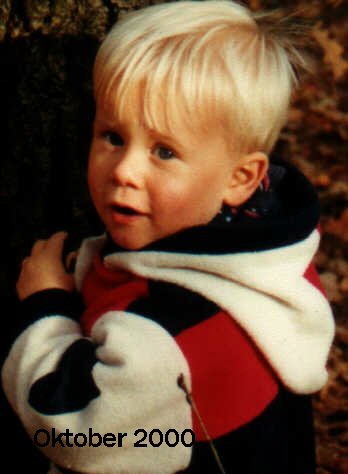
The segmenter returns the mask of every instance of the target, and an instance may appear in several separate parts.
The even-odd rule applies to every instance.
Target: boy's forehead
[[[116,120],[117,116],[117,110],[115,104],[110,101],[104,100],[98,100],[96,103],[96,118],[99,119],[104,119],[112,121]]]
[[[176,119],[173,115],[169,124],[162,120],[149,120],[146,116],[145,105],[138,103],[134,103],[120,109],[117,103],[110,100],[97,101],[96,108],[96,114],[95,119],[99,122],[106,123],[111,125],[125,127],[133,125],[139,125],[150,132],[159,134],[166,138],[166,137],[171,138],[172,135],[177,135],[180,131],[183,122],[180,118]],[[164,103],[162,107],[166,107]],[[157,117],[160,118],[160,113]]]
[[[151,126],[145,123],[143,110],[139,107],[128,113],[124,109],[122,115],[115,104],[111,102],[104,101],[102,102],[97,102],[96,109],[95,121],[100,124],[107,126],[121,128],[128,128],[134,126],[140,126],[151,134],[157,134],[169,139],[171,138],[171,133],[166,130],[162,130]]]
[[[96,113],[95,117],[96,121],[110,124],[111,125],[116,125],[136,123],[140,122],[140,115],[139,111],[135,111],[131,114],[120,113],[118,109],[116,104],[111,102],[104,101],[102,102],[97,102],[96,107]]]

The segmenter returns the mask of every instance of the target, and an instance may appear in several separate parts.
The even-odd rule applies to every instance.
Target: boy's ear
[[[237,162],[233,164],[230,176],[230,179],[225,191],[223,203],[232,206],[237,206],[243,204],[255,191],[267,172],[269,163],[268,156],[261,152],[255,152],[239,158]]]

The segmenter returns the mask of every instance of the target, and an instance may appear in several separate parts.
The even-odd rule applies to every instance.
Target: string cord
[[[211,437],[208,432],[206,427],[200,414],[192,394],[189,390],[185,382],[184,374],[180,374],[178,378],[178,386],[185,392],[187,402],[189,403],[198,419],[200,425],[205,437],[208,442],[213,454],[215,460],[220,470],[221,474],[227,474],[217,450]]]

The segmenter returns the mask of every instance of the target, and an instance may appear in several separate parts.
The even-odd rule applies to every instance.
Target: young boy
[[[22,309],[23,327],[3,367],[4,391],[35,444],[52,460],[51,473],[153,473],[314,474],[314,467],[308,399],[302,396],[319,390],[328,378],[325,366],[333,334],[332,316],[311,262],[318,245],[318,203],[311,185],[296,169],[285,163],[269,163],[268,157],[284,123],[295,76],[290,60],[304,61],[272,14],[254,14],[232,1],[182,2],[154,6],[132,13],[114,27],[103,42],[96,59],[94,75],[96,114],[88,170],[90,195],[106,230],[106,235],[85,240],[78,254],[74,277],[67,273],[61,258],[65,233],[56,233],[48,240],[35,242],[30,257],[24,260],[17,287]],[[76,292],[83,292],[82,315]]]

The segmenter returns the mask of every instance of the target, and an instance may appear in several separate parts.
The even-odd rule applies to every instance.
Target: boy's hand
[[[22,300],[34,293],[43,290],[53,288],[66,289],[64,290],[73,291],[75,287],[73,276],[66,271],[62,261],[62,255],[64,243],[68,233],[62,232],[54,233],[48,240],[40,240],[36,241],[32,248],[31,255],[23,260],[22,267],[17,283],[16,288],[19,299]]]

